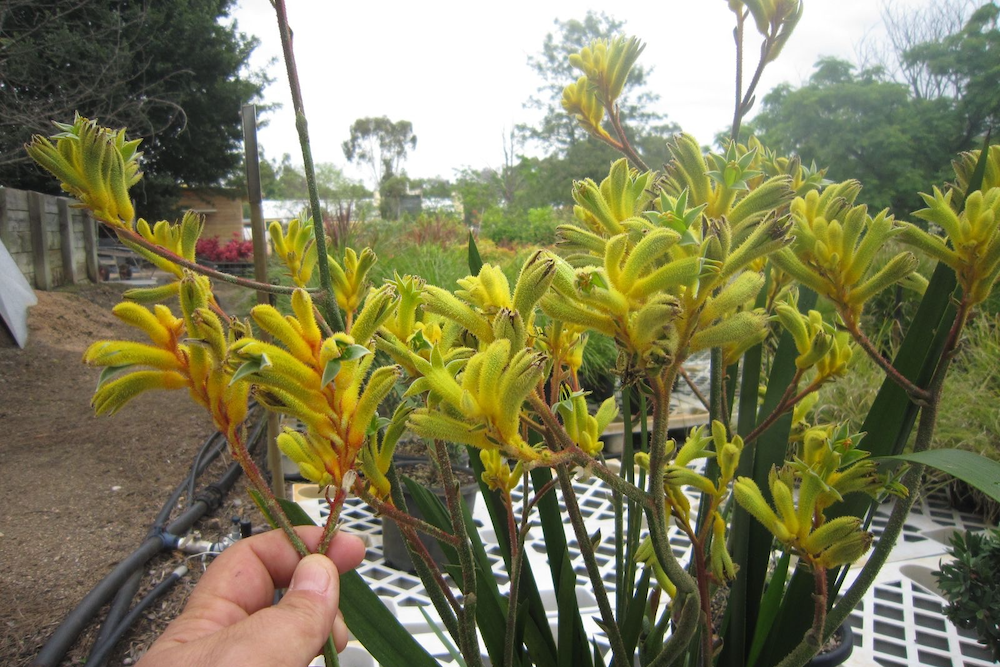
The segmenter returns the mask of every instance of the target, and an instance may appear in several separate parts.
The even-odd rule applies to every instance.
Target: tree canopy
[[[57,0],[8,0],[0,13],[0,184],[29,189],[53,192],[53,182],[27,161],[22,147],[32,134],[52,134],[51,120],[71,122],[75,111],[113,127],[127,127],[131,137],[142,137],[144,180],[133,192],[144,214],[168,216],[181,184],[196,186],[219,185],[242,164],[240,106],[259,97],[267,78],[249,70],[247,62],[258,41],[227,20],[234,0],[179,0],[168,3],[137,3],[91,0],[68,3]]]
[[[374,187],[378,188],[382,183],[391,177],[400,175],[400,168],[409,151],[416,148],[417,140],[410,121],[402,120],[394,123],[387,116],[359,118],[351,126],[349,139],[341,144],[346,160],[368,167],[373,177]]]
[[[840,59],[821,58],[806,85],[796,88],[784,83],[765,96],[760,112],[747,129],[756,133],[764,144],[783,153],[793,153],[829,169],[828,177],[837,180],[853,177],[865,184],[859,200],[878,208],[890,207],[895,214],[905,216],[923,204],[914,193],[927,190],[930,183],[948,180],[950,163],[956,153],[976,147],[984,133],[995,126],[1000,115],[1000,33],[996,22],[1000,11],[996,3],[988,3],[973,11],[957,31],[936,33],[927,41],[895,40],[904,47],[898,55],[897,81],[883,64],[860,68]]]
[[[622,156],[615,149],[589,136],[563,108],[561,102],[564,88],[577,80],[581,73],[569,63],[569,55],[579,51],[597,39],[610,39],[624,32],[625,23],[602,12],[589,11],[582,20],[555,20],[555,30],[546,35],[540,52],[528,58],[528,64],[542,82],[536,93],[525,103],[525,107],[539,110],[544,114],[537,125],[519,125],[517,134],[521,142],[533,142],[546,153],[542,158],[522,158],[509,162],[496,176],[508,184],[517,183],[517,196],[503,196],[506,203],[525,208],[571,203],[572,180],[589,177],[599,180],[606,176],[609,164]],[[639,154],[653,169],[660,166],[667,160],[666,139],[681,128],[654,110],[660,97],[647,88],[650,69],[636,64],[631,71],[626,88],[619,100],[620,110],[626,133]]]

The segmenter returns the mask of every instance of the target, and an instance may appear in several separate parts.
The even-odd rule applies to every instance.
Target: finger
[[[172,646],[170,651],[161,650],[162,637],[145,655],[141,664],[145,667],[204,664],[237,665],[244,667],[273,667],[277,665],[305,665],[321,652],[335,622],[339,600],[339,574],[331,559],[317,555],[310,555],[302,560],[292,576],[288,591],[277,605],[261,610],[237,623],[192,642]]]
[[[332,632],[337,650],[339,652],[343,651],[349,640],[349,635],[345,620],[341,611],[338,611],[334,623]]]
[[[251,614],[270,605],[273,599],[275,589],[287,586],[301,558],[281,531],[271,531],[238,542],[224,551],[209,568],[194,590],[184,612],[167,629],[157,643],[166,645],[193,641],[241,621]],[[364,544],[355,536],[340,532],[332,540],[328,553],[338,571],[347,571],[357,566],[364,556]],[[322,530],[317,527],[301,527],[297,531],[308,547],[315,548],[321,538]]]
[[[271,604],[275,588],[286,588],[301,558],[282,532],[275,530],[238,542],[222,553],[204,575],[192,595],[189,605],[199,605],[206,601],[214,605],[218,599],[234,604],[249,615]],[[339,571],[349,571],[359,564],[364,554],[364,548],[359,538],[340,531],[333,539],[327,552]],[[315,549],[323,531],[317,527],[303,527],[296,530],[310,550]]]
[[[202,641],[216,644],[217,648],[209,653],[216,655],[225,654],[225,658],[216,664],[270,665],[283,664],[306,664],[320,653],[334,626],[339,602],[339,575],[336,567],[330,559],[315,554],[302,560],[292,576],[288,591],[276,606],[263,609],[243,621],[207,638]]]

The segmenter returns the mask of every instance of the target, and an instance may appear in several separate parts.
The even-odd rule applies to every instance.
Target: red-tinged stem
[[[235,276],[213,269],[209,268],[188,260],[154,243],[148,241],[135,231],[114,225],[110,225],[121,239],[139,246],[162,258],[189,270],[221,281],[267,293],[281,295],[288,295],[293,293],[297,288],[269,284]]]
[[[229,440],[234,456],[255,489],[263,499],[268,510],[272,517],[287,536],[289,540],[300,556],[310,555],[310,551],[298,535],[259,469],[249,453],[241,436],[237,429],[230,428]]]
[[[620,109],[613,105],[608,105],[606,109],[611,121],[613,128],[618,136],[621,145],[619,149],[623,153],[631,160],[636,167],[642,171],[648,171],[648,167],[631,145],[626,135],[620,119]]]
[[[688,386],[693,392],[702,404],[706,410],[710,410],[711,406],[709,401],[699,389],[683,366],[681,366],[678,370]]]
[[[863,348],[872,360],[882,368],[885,373],[913,399],[925,402],[930,398],[928,392],[921,388],[901,374],[877,349],[872,342],[861,330],[858,324],[841,313],[841,315],[847,324],[848,330],[858,345]]]
[[[475,632],[476,598],[475,594],[476,584],[476,574],[471,543],[466,528],[459,483],[454,475],[449,455],[445,444],[439,440],[433,440],[433,452],[439,468],[453,530],[458,543],[456,547],[462,578],[462,586],[465,596],[464,603],[459,614],[459,624],[470,661],[479,664],[481,660],[478,642]]]
[[[803,374],[803,370],[797,370],[793,379],[785,391],[774,410],[755,428],[748,435],[744,440],[745,445],[753,442],[769,428],[788,410],[817,388],[811,384],[807,389],[797,394],[794,393]]]
[[[332,501],[327,492],[326,497],[329,508],[329,513],[317,552],[320,553],[326,553],[332,539],[336,534],[339,522],[339,518],[347,495],[344,489],[339,487]]]
[[[424,533],[438,540],[443,541],[456,547],[458,546],[458,538],[422,520],[413,517],[392,504],[384,502],[368,492],[361,480],[356,480],[353,488],[355,493],[380,514],[386,516],[399,524],[401,529],[405,526]]]
[[[649,499],[646,493],[579,449],[569,436],[550,408],[537,393],[532,393],[528,398],[529,402],[534,410],[541,418],[546,430],[552,434],[562,448],[557,454],[565,454],[572,463],[592,470],[595,475],[614,489],[633,500],[645,506],[649,505]]]
[[[522,534],[516,529],[513,505],[510,493],[505,490],[501,494],[507,513],[511,558],[511,574],[506,627],[504,658],[504,667],[512,667],[515,653],[515,633],[522,558],[521,557],[521,546]],[[524,524],[528,524],[525,519]]]
[[[314,305],[313,308],[313,312],[316,319],[322,329],[324,333],[327,337],[331,336],[335,333],[323,316],[320,310]]]

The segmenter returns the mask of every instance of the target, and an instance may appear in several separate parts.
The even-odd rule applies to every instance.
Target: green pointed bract
[[[271,367],[270,361],[267,355],[262,353],[259,357],[245,361],[234,373],[230,381],[230,385],[235,383],[250,375],[259,373],[263,369]]]

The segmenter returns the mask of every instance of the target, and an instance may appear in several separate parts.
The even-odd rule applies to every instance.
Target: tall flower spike
[[[781,268],[804,284],[833,301],[849,325],[856,325],[866,301],[883,289],[903,279],[916,269],[917,259],[910,253],[903,253],[878,269],[872,269],[876,253],[892,238],[904,230],[885,210],[872,218],[864,205],[847,208],[842,199],[828,197],[813,191],[804,198],[797,198],[791,205],[794,241],[791,247],[780,250],[771,257]]]
[[[90,120],[77,114],[72,124],[55,123],[61,131],[47,139],[36,134],[26,148],[32,159],[59,179],[62,189],[78,199],[99,218],[113,226],[131,228],[135,213],[128,191],[142,177],[137,163],[141,154],[136,150],[141,140],[126,141],[124,129],[116,131],[98,125],[96,120]]]
[[[391,314],[391,303],[395,296],[393,286],[387,285],[371,296],[349,333],[340,332],[323,341],[315,319],[312,300],[305,290],[297,290],[291,299],[295,316],[282,317],[271,305],[256,306],[252,312],[254,319],[284,347],[247,337],[237,340],[230,346],[229,365],[234,368],[233,383],[253,384],[259,402],[271,409],[298,418],[306,427],[302,438],[290,435],[284,440],[288,455],[299,464],[303,475],[317,483],[339,485],[346,474],[356,466],[378,406],[401,374],[398,366],[382,366],[369,374],[374,358],[369,349],[358,341],[367,342],[382,321]]]
[[[275,221],[270,224],[268,230],[276,256],[285,264],[289,275],[297,287],[305,287],[308,283],[317,262],[314,229],[314,225],[311,218],[301,223],[298,218],[290,220],[286,233],[280,222]]]
[[[83,356],[86,363],[104,368],[92,401],[96,414],[113,414],[140,394],[153,389],[173,390],[187,388],[193,399],[209,411],[218,429],[229,436],[242,423],[247,411],[247,386],[230,383],[231,374],[224,363],[229,336],[219,318],[205,307],[210,296],[202,282],[188,274],[179,284],[180,301],[183,317],[178,319],[165,305],[156,305],[153,312],[138,303],[122,302],[111,311],[122,321],[145,332],[152,344],[123,341],[97,341],[90,346]]]
[[[961,212],[956,214],[952,204],[954,190],[943,193],[935,187],[932,195],[921,194],[928,207],[915,212],[916,216],[936,224],[944,230],[946,238],[931,234],[909,224],[905,228],[900,240],[943,262],[953,269],[967,299],[973,305],[984,301],[990,294],[1000,274],[1000,187],[974,192],[969,195]]]

